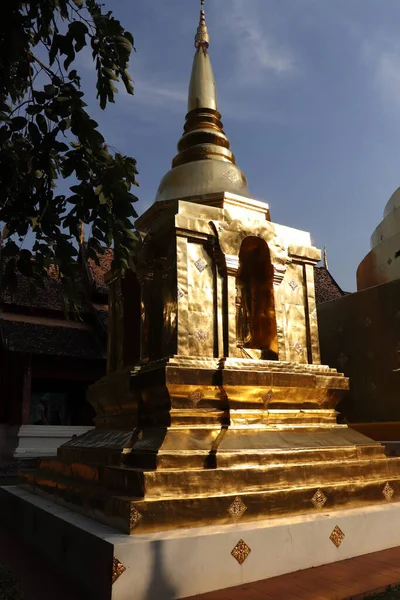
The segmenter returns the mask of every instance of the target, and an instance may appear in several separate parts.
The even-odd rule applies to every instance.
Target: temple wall
[[[400,421],[400,404],[399,400],[400,376],[398,353],[400,349],[400,279],[358,292],[318,306],[318,319],[322,362],[336,368],[350,378],[350,390],[337,409],[351,422]]]

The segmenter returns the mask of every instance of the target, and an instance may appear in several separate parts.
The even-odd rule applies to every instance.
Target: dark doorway
[[[278,360],[278,347],[273,282],[274,272],[267,243],[259,237],[249,236],[242,241],[239,256],[239,266],[236,285],[237,289],[237,342],[239,347],[262,350],[262,359]]]
[[[95,411],[86,399],[86,395],[88,384],[84,382],[77,382],[59,379],[43,378],[32,378],[30,410],[30,415],[29,419],[31,424],[38,424],[80,426],[90,426],[94,424],[93,419],[95,415]]]

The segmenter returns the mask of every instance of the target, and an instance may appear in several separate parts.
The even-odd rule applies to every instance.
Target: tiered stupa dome
[[[230,150],[230,143],[223,129],[221,115],[218,110],[215,80],[208,50],[209,44],[209,36],[205,18],[204,1],[201,1],[200,21],[195,38],[196,52],[194,58],[189,88],[188,107],[184,132],[178,143],[178,153],[173,160],[171,169],[162,179],[157,192],[156,201],[160,201],[206,195],[223,192],[228,192],[239,195],[249,197],[246,177],[236,165],[235,157]]]
[[[388,201],[384,210],[383,219],[376,228],[371,237],[371,250],[359,265],[357,272],[357,284],[358,290],[364,289],[400,278],[400,187],[392,195]]]

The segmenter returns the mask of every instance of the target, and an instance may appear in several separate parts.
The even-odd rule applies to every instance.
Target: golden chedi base
[[[121,386],[116,385],[118,375],[112,374],[112,386],[107,378],[92,387],[91,399],[98,413],[96,429],[60,447],[57,459],[43,459],[38,469],[22,471],[26,483],[37,493],[43,494],[59,503],[129,534],[206,525],[231,523],[236,520],[249,521],[386,502],[400,495],[400,459],[386,457],[383,447],[360,433],[337,423],[335,407],[348,385],[348,380],[329,367],[280,362],[231,359],[204,359],[175,357],[134,368],[119,374]],[[121,403],[118,391],[125,388],[129,378],[131,399]]]

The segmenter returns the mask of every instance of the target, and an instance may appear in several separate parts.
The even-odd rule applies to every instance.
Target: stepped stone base
[[[345,425],[338,425],[334,408],[348,381],[333,369],[319,365],[303,365],[273,361],[195,359],[173,357],[141,366],[95,385],[92,392],[99,406],[103,406],[96,428],[62,446],[56,459],[42,458],[38,470],[23,469],[22,475],[31,490],[69,508],[128,534],[136,534],[210,525],[228,525],[240,518],[241,522],[312,514],[321,507],[332,510],[386,503],[387,497],[400,498],[400,458],[387,458],[383,446]],[[121,389],[131,389],[132,401],[121,404]],[[139,419],[135,424],[129,422],[135,407],[139,407]]]

